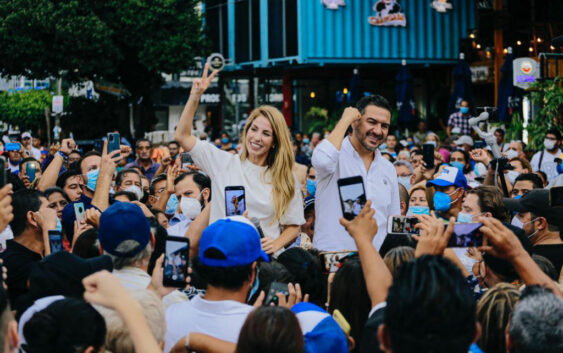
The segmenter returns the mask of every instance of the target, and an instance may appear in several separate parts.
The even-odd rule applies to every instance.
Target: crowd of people
[[[332,132],[307,134],[289,131],[282,113],[272,106],[260,106],[249,113],[237,141],[226,135],[215,141],[192,131],[200,98],[216,75],[206,64],[202,78],[195,80],[172,142],[159,146],[144,138],[111,149],[107,138],[99,150],[84,150],[70,138],[45,148],[27,132],[17,141],[1,141],[6,170],[4,186],[0,190],[0,238],[3,285],[0,289],[0,348],[5,352],[257,352],[301,353],[348,352],[418,352],[553,353],[563,351],[563,237],[563,207],[550,198],[550,190],[563,184],[561,133],[556,129],[547,130],[542,151],[530,151],[522,141],[505,141],[503,129],[493,131],[504,158],[494,158],[491,148],[480,145],[469,124],[469,103],[462,102],[460,111],[450,117],[447,130],[439,134],[429,131],[425,122],[410,136],[391,129],[392,109],[387,99],[378,95],[363,97],[355,107],[347,107]],[[360,176],[363,192],[342,197],[338,180]],[[470,234],[458,234],[465,224],[475,231],[469,247],[449,247]],[[167,250],[169,236],[189,245]],[[165,286],[167,276],[181,283],[177,287]],[[433,145],[433,156],[425,156],[424,144]]]

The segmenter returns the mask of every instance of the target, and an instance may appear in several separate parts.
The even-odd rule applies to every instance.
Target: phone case
[[[282,293],[287,296],[289,295],[288,285],[284,283],[276,282],[272,282],[269,289],[265,300],[263,305],[268,306],[272,303],[276,304],[277,306],[278,302],[279,299],[276,294],[278,293]]]
[[[80,202],[81,203],[75,203],[74,206],[75,216],[77,221],[83,221],[85,218],[85,211],[84,204]]]
[[[189,259],[189,239],[183,237],[167,236],[165,244],[165,256],[163,266],[163,284],[168,287],[173,287],[182,288],[186,286],[186,278],[188,275],[187,271]],[[181,248],[173,252],[169,253],[170,249],[169,250],[170,243],[177,243],[181,244]]]
[[[351,326],[338,309],[333,310],[333,317],[334,319],[338,324],[347,336],[350,336]]]

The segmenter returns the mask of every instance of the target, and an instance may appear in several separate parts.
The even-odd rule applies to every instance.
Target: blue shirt
[[[139,164],[139,160],[138,159],[126,165],[125,168],[138,167],[140,168],[145,176],[151,180],[152,180],[156,172],[159,168],[160,164],[153,161],[150,161],[153,163],[148,167],[150,168],[145,169]]]

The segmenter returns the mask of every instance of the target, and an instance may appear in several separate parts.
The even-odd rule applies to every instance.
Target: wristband
[[[67,155],[63,152],[59,150],[57,153],[59,155],[63,158],[66,163],[68,160],[68,155]]]

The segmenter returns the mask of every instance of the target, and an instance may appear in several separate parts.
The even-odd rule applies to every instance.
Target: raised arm
[[[118,154],[121,152],[117,150],[107,154],[107,140],[104,142],[99,174],[93,198],[91,204],[96,207],[102,212],[108,208],[109,204],[109,193],[116,166],[119,159]]]
[[[339,121],[333,130],[330,134],[327,139],[330,142],[339,150],[341,149],[342,142],[346,134],[348,127],[355,121],[360,119],[361,113],[356,108],[352,107],[347,107],[344,111]]]
[[[190,240],[190,247],[189,254],[190,258],[194,258],[198,256],[199,248],[199,244],[202,234],[205,229],[209,224],[210,215],[211,203],[208,203],[204,208],[200,214],[196,217],[190,225],[186,232],[184,236]]]
[[[182,113],[180,120],[175,132],[174,138],[182,147],[187,152],[191,151],[197,141],[196,137],[192,135],[192,131],[193,119],[197,109],[201,96],[209,86],[215,76],[217,75],[218,71],[213,71],[208,77],[209,65],[207,62],[204,68],[202,78],[193,80],[190,95]]]
[[[43,191],[50,187],[55,185],[61,169],[63,165],[64,161],[64,157],[60,153],[56,152],[54,155],[53,159],[44,172],[38,183],[37,190]],[[67,157],[74,148],[75,144],[74,140],[70,139],[64,139],[62,142],[61,147],[59,151]]]
[[[371,207],[371,201],[368,200],[361,212],[353,221],[349,221],[341,217],[340,222],[343,225],[354,240],[358,249],[359,255],[369,297],[371,301],[372,307],[386,300],[389,288],[392,283],[392,276],[380,255],[373,245],[372,241],[378,229],[377,221],[373,217],[375,212]]]

